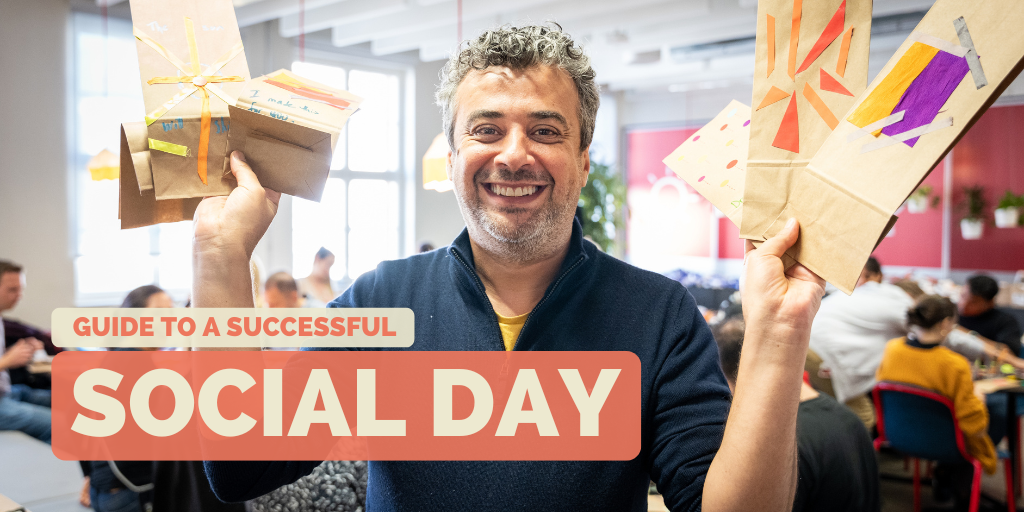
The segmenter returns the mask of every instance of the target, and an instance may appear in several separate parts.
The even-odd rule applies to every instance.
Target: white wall
[[[28,284],[22,303],[7,315],[48,329],[53,308],[73,306],[73,268],[69,213],[69,190],[68,139],[64,113],[67,105],[66,52],[70,10],[67,0],[4,1],[0,2],[0,67],[5,75],[6,91],[0,98],[0,110],[4,118],[0,125],[0,258],[13,260],[26,268]]]

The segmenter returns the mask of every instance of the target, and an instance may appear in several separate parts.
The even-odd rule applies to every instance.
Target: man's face
[[[982,314],[993,307],[993,303],[971,293],[970,288],[966,285],[961,288],[960,300],[957,303],[958,311],[961,316],[974,316]]]
[[[590,164],[588,152],[580,150],[580,126],[577,114],[578,96],[574,83],[563,70],[547,66],[536,66],[523,71],[495,67],[469,72],[456,90],[457,109],[454,121],[454,152],[449,153],[448,171],[470,233],[475,243],[510,258],[525,262],[559,249],[561,241],[567,238],[581,189],[586,183]]]
[[[5,272],[0,277],[0,311],[13,309],[21,298],[24,285],[24,274],[19,272]]]

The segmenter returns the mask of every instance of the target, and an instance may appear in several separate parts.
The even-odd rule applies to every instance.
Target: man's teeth
[[[496,194],[504,196],[515,197],[531,195],[536,192],[538,188],[537,186],[517,187],[516,188],[510,187],[503,187],[496,184],[492,184],[491,189]]]

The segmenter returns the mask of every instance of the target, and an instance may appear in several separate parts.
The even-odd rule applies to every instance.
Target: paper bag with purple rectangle
[[[226,154],[222,167],[224,174],[229,177],[229,154],[235,150],[242,151],[247,161],[263,186],[287,194],[315,201],[320,201],[329,172],[332,155],[342,128],[350,115],[359,107],[362,99],[345,91],[327,86],[296,75],[286,70],[280,70],[247,82],[236,104],[229,107],[231,122]]]
[[[151,159],[153,191],[158,200],[226,195],[236,186],[233,178],[207,169],[219,170],[223,160],[228,128],[228,105],[233,104],[249,74],[233,6],[229,0],[186,0],[171,2],[156,0],[130,0],[134,33],[138,55]]]
[[[121,145],[119,199],[119,217],[122,229],[127,229],[192,219],[195,211],[202,198],[175,199],[157,200],[153,189],[151,165],[151,151],[149,147],[147,126],[142,122],[123,124],[121,130]]]
[[[794,178],[815,154],[838,123],[838,118],[848,111],[867,84],[868,62],[872,7],[872,0],[759,0],[758,5],[751,127],[740,237],[756,241],[764,240],[765,231],[785,208]]]
[[[802,229],[800,243],[789,251],[790,255],[840,289],[850,294],[868,257],[889,224],[892,215],[1021,70],[1024,63],[1024,10],[1011,0],[938,0],[857,102],[843,118],[810,163],[795,176],[785,210],[766,234],[776,231],[789,216],[801,221]]]

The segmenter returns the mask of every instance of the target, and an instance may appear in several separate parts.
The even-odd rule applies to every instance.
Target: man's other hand
[[[812,321],[820,305],[824,292],[824,280],[799,263],[786,270],[782,258],[783,254],[795,243],[799,235],[799,223],[792,218],[783,230],[756,249],[751,242],[747,240],[746,273],[742,294],[742,302],[747,325],[777,332],[783,336],[773,338],[782,341],[791,340],[806,344]]]
[[[200,253],[220,252],[233,255],[243,250],[246,258],[250,257],[257,244],[267,230],[277,211],[281,193],[262,187],[240,151],[236,151],[231,154],[230,161],[231,172],[239,184],[228,196],[210,197],[204,199],[198,207],[194,217],[194,249]]]
[[[0,355],[0,370],[23,367],[31,361],[36,349],[32,343],[24,339],[17,342],[6,349],[2,357]]]

